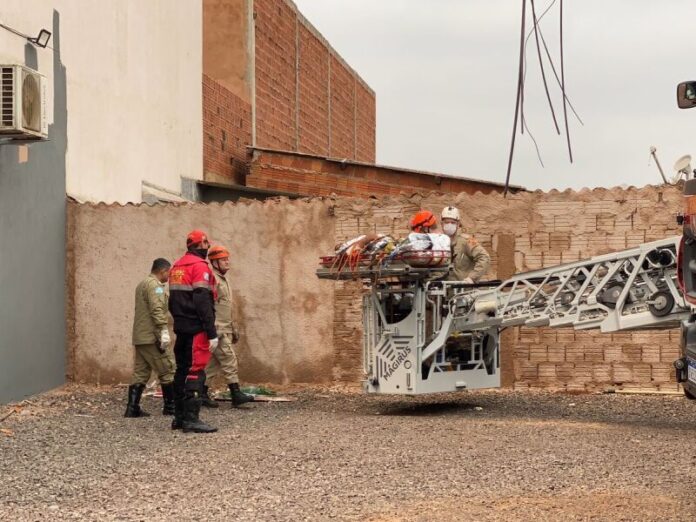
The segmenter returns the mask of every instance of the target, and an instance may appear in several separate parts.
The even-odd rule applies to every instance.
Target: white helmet
[[[441,219],[452,219],[460,222],[460,215],[459,211],[456,207],[450,206],[446,206],[442,211],[441,215]]]

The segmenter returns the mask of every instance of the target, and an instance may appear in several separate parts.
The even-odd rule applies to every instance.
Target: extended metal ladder
[[[676,237],[643,244],[633,248],[580,261],[516,275],[505,281],[486,288],[441,280],[446,271],[392,267],[384,271],[372,268],[341,274],[340,279],[359,278],[369,286],[369,292],[363,297],[363,357],[366,391],[380,393],[417,394],[499,386],[499,332],[508,326],[597,328],[604,332],[649,328],[674,328],[691,313],[677,286],[677,251],[681,237]],[[328,278],[332,275],[324,270],[318,277]]]

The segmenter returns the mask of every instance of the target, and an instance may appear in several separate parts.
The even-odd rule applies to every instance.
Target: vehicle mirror
[[[691,108],[696,106],[696,81],[680,82],[677,87],[677,97],[678,107],[681,109]]]

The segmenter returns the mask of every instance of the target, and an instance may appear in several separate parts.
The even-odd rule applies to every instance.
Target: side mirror
[[[677,101],[679,109],[684,109],[696,107],[696,81],[680,82],[677,87]]]

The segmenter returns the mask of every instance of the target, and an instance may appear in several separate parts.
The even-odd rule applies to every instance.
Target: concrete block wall
[[[428,208],[438,213],[446,204],[456,204],[463,214],[463,228],[476,236],[492,256],[492,265],[489,278],[508,277],[512,266],[517,273],[598,255],[679,234],[675,219],[682,206],[680,189],[671,187],[646,187],[642,188],[585,190],[578,192],[520,193],[504,199],[499,195],[468,194],[401,197],[360,201],[339,199],[335,209],[337,242],[369,231],[405,235],[408,216],[420,208]],[[514,328],[503,337],[502,353],[503,381],[516,388],[545,388],[570,391],[591,391],[614,387],[664,390],[676,388],[671,363],[679,355],[679,334],[678,330],[629,332],[610,334],[569,329]],[[360,318],[354,311],[361,289],[348,285],[336,289],[334,346],[337,353],[358,354],[355,343],[361,333]],[[343,368],[342,375],[349,380],[360,378],[361,367]],[[514,248],[505,248],[506,238],[513,239]]]

